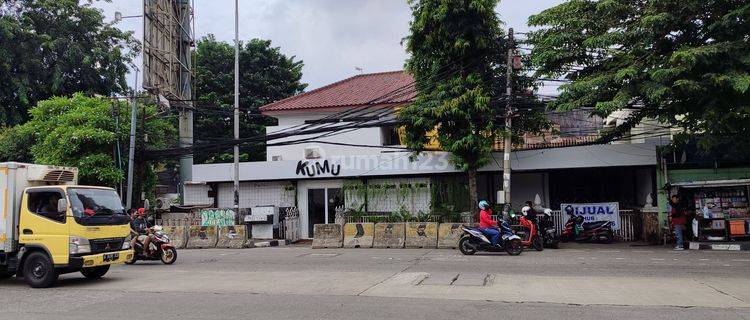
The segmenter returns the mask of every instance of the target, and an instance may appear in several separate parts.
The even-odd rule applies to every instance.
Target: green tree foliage
[[[78,167],[79,171],[79,181],[83,184],[114,186],[121,182],[125,174],[127,157],[121,159],[123,171],[118,168],[115,151],[117,140],[122,140],[121,150],[127,150],[127,135],[130,123],[129,107],[125,102],[120,104],[120,129],[116,128],[114,102],[109,99],[90,97],[78,93],[70,97],[55,97],[42,101],[35,107],[30,110],[30,121],[12,129],[10,135],[25,143],[35,163]],[[156,115],[156,108],[152,106],[144,107],[146,114],[145,130],[149,140],[147,147],[156,148],[164,148],[171,144],[176,132],[172,121]],[[14,154],[1,154],[3,160],[19,161],[10,157]],[[4,147],[5,139],[0,139],[0,148]]]
[[[283,55],[278,47],[272,47],[269,40],[252,39],[248,43],[240,43],[240,130],[241,138],[265,133],[265,126],[268,120],[260,115],[258,108],[266,104],[301,93],[307,85],[300,82],[302,72],[303,62]],[[233,139],[234,77],[234,44],[217,41],[213,35],[208,35],[197,43],[195,54],[195,89],[198,102],[196,107],[200,109],[195,116],[195,140],[205,143],[217,140]],[[215,154],[196,154],[196,162],[227,162],[232,160],[231,152]],[[256,147],[241,150],[242,160],[265,160],[265,147],[260,150]]]
[[[140,50],[140,45],[129,32],[124,32],[103,21],[104,17],[98,9],[92,7],[90,1],[68,0],[10,0],[0,3],[0,85],[0,123],[9,126],[25,122],[29,116],[27,110],[40,101],[56,95],[67,95],[77,92],[107,95],[126,91],[127,85],[125,79],[127,65]]]
[[[750,2],[742,0],[673,0],[651,1],[613,0],[571,0],[530,17],[530,24],[541,28],[529,36],[534,48],[532,58],[541,75],[567,78],[573,82],[561,86],[561,96],[551,104],[555,108],[568,110],[583,107],[593,107],[593,113],[604,117],[617,110],[633,108],[633,112],[625,125],[605,135],[611,138],[619,137],[645,117],[655,118],[667,124],[683,128],[689,133],[701,133],[706,149],[721,142],[744,143],[746,147],[750,137],[750,32]]]
[[[495,11],[498,0],[411,0],[412,18],[410,25],[410,34],[406,39],[406,48],[411,55],[406,64],[406,68],[415,78],[418,95],[414,103],[400,110],[399,116],[406,124],[405,145],[420,152],[429,141],[428,133],[437,130],[436,138],[442,149],[451,153],[452,162],[457,168],[469,172],[469,192],[473,209],[477,204],[477,186],[476,175],[477,169],[488,163],[495,139],[502,127],[497,117],[503,115],[503,105],[496,99],[505,88],[504,79],[506,60],[504,35]]]

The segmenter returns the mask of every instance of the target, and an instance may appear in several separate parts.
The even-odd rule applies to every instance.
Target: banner
[[[584,216],[585,222],[604,221],[612,221],[612,226],[613,230],[620,230],[619,202],[608,202],[606,203],[561,203],[561,211],[564,219],[568,219],[566,211],[566,206],[572,206],[575,215]]]
[[[231,226],[235,225],[235,211],[232,209],[202,209],[200,213],[201,213],[201,226]]]

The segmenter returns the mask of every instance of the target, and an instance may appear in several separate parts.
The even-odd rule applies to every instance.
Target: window
[[[398,128],[394,126],[386,126],[381,128],[381,137],[382,145],[384,146],[401,145],[400,137]]]
[[[28,206],[28,210],[33,213],[38,215],[61,223],[65,223],[65,212],[59,212],[57,209],[58,200],[63,199],[64,195],[60,190],[29,190],[27,193],[28,201],[27,199]]]

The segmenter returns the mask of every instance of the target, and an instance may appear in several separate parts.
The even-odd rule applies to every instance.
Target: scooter
[[[588,222],[584,223],[584,216],[579,216],[571,215],[569,219],[566,223],[563,231],[561,237],[562,242],[574,241],[579,242],[589,242],[612,243],[614,240],[614,234],[611,221],[602,221]]]
[[[165,234],[162,227],[157,225],[152,228],[152,235],[153,235],[149,244],[149,253],[145,255],[143,253],[143,244],[139,241],[136,242],[136,246],[133,248],[135,252],[132,259],[124,262],[127,264],[132,265],[138,260],[161,260],[163,264],[169,265],[174,263],[177,258],[177,253],[175,247],[170,242],[169,236]]]
[[[516,235],[518,235],[522,240],[523,245],[526,247],[533,248],[537,251],[543,251],[544,247],[543,245],[543,241],[539,234],[538,229],[535,223],[524,216],[520,215],[517,219],[518,224],[513,226]]]
[[[501,238],[498,244],[493,246],[485,234],[477,227],[471,227],[461,226],[464,233],[458,244],[460,252],[465,255],[472,255],[479,251],[496,252],[506,251],[510,255],[516,256],[522,254],[524,246],[520,237],[514,234],[513,230],[504,222],[502,222],[499,227],[501,234]]]
[[[559,247],[560,238],[557,232],[554,221],[552,217],[552,213],[551,209],[545,209],[543,214],[539,215],[537,224],[538,226],[539,233],[542,239],[543,247],[549,248],[558,249]]]

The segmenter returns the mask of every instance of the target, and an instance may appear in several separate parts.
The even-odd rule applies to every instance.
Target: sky
[[[273,46],[281,47],[281,52],[304,62],[302,81],[309,84],[307,91],[360,73],[354,68],[362,68],[364,73],[401,70],[407,55],[400,41],[407,35],[411,12],[405,0],[239,0],[239,36],[241,41],[253,38],[270,39]],[[196,39],[213,33],[218,40],[234,42],[234,0],[195,0],[195,25]],[[504,28],[512,27],[518,32],[528,31],[527,20],[529,16],[560,3],[565,0],[501,0],[497,10],[505,24]],[[109,3],[103,1],[95,2],[94,6],[101,8],[108,21],[112,21],[117,10],[124,16],[141,15],[143,11],[141,0],[113,0]],[[142,17],[121,20],[116,26],[124,30],[133,31],[136,38],[142,40],[143,34]],[[136,80],[132,74],[127,77],[131,87]],[[555,92],[553,88],[542,88],[545,93]],[[140,56],[136,62],[140,69],[141,61]]]

